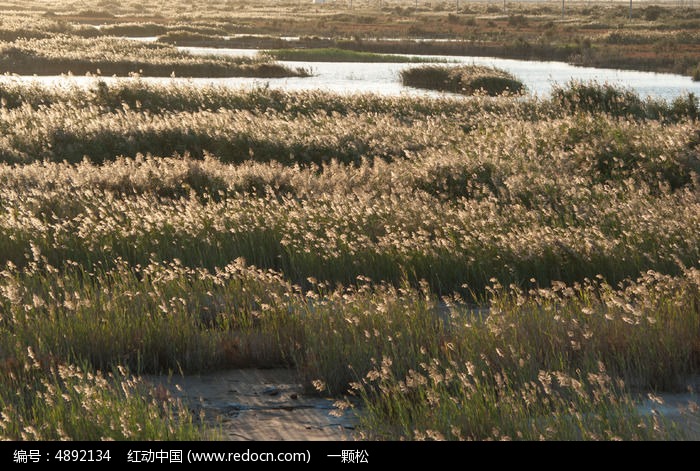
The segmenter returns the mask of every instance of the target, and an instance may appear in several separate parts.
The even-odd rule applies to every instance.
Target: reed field
[[[640,99],[631,92],[593,84],[568,84],[548,99],[475,97],[470,99],[382,98],[376,96],[150,85],[137,82],[64,89],[10,83],[1,89],[0,244],[0,321],[2,435],[9,439],[206,438],[206,432],[180,403],[139,386],[138,374],[171,372],[189,374],[220,368],[283,366],[296,369],[308,386],[337,397],[339,407],[359,407],[363,437],[383,439],[638,439],[683,437],[656,416],[641,416],[634,407],[637,394],[675,389],[699,369],[700,222],[698,101],[691,95],[670,103]],[[18,385],[30,384],[19,397]]]
[[[356,413],[358,440],[680,440],[692,438],[682,426],[639,407],[644,398],[661,404],[663,393],[682,391],[700,371],[700,101],[691,93],[670,101],[642,98],[632,91],[594,82],[559,84],[547,98],[526,95],[417,97],[282,91],[264,87],[248,90],[180,83],[157,84],[136,78],[108,81],[97,78],[88,86],[51,86],[7,78],[0,83],[0,438],[10,440],[204,440],[221,438],[199,414],[165,389],[147,382],[146,375],[194,375],[234,368],[286,368],[295,371],[308,393],[334,397],[334,414]],[[132,34],[224,37],[241,33],[266,34],[286,20],[276,12],[299,12],[288,32],[301,33],[318,22],[378,25],[377,32],[396,24],[373,13],[440,18],[465,29],[489,20],[522,29],[536,22],[525,9],[558,16],[553,5],[511,5],[514,12],[496,18],[493,5],[414,7],[410,4],[360,5],[352,13],[324,4],[303,15],[297,2],[281,3],[279,11],[243,2],[220,2],[204,10],[190,2],[167,2],[162,11],[146,2],[39,3],[7,2],[0,30],[0,65],[9,71],[18,64],[55,63],[76,73],[117,73],[135,66],[156,76],[181,65],[187,74],[275,65],[267,59],[229,59],[188,56],[162,41],[148,45],[114,37]],[[652,28],[655,21],[689,29],[689,51],[696,46],[692,19],[662,8],[639,26],[666,38],[669,30]],[[615,5],[584,14],[578,5],[576,25],[622,22]],[[697,420],[699,406],[691,400],[682,412]],[[331,50],[311,51],[329,57],[347,53]]]

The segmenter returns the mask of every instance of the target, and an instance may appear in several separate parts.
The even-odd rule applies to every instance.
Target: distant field
[[[268,0],[260,2],[235,1],[213,2],[195,7],[187,2],[88,2],[84,4],[31,2],[19,4],[6,3],[0,30],[0,39],[12,40],[18,37],[41,37],[57,32],[80,35],[165,36],[184,45],[211,45],[225,47],[256,47],[266,49],[289,47],[333,47],[375,53],[412,53],[493,56],[523,59],[556,60],[579,65],[677,73],[699,78],[700,36],[700,9],[690,4],[679,6],[675,3],[633,3],[631,19],[628,2],[566,2],[563,14],[561,4],[533,2],[490,3],[389,1],[385,2],[331,2],[321,5],[292,1],[274,2]],[[261,35],[299,37],[300,41],[288,44],[283,41],[246,38],[224,39],[232,35]],[[416,45],[413,41],[374,41],[378,39],[429,39]],[[455,45],[434,40],[459,40]]]

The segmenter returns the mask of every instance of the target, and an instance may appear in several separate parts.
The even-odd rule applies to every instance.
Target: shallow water
[[[437,96],[452,95],[402,86],[400,82],[400,71],[417,65],[408,63],[369,63],[282,61],[281,63],[293,68],[301,67],[311,71],[314,76],[303,78],[192,78],[141,78],[141,80],[158,83],[181,82],[204,85],[209,84],[240,88],[252,88],[266,86],[288,90],[308,90],[317,89],[341,93],[375,93],[383,95],[404,95]],[[450,56],[423,56],[447,60],[447,65],[472,64],[498,67],[512,73],[522,81],[530,94],[547,97],[555,84],[563,85],[571,80],[594,81],[612,84],[631,89],[643,97],[663,98],[669,100],[688,92],[700,95],[700,82],[693,82],[691,78],[678,75],[572,66],[561,62],[528,61],[482,57]],[[94,82],[96,78],[55,76],[42,77],[26,76],[6,77],[1,80],[33,81],[61,85],[86,85]],[[199,55],[254,56],[260,51],[252,49],[229,49],[194,47],[180,47],[178,49]],[[105,78],[110,81],[115,79]]]
[[[421,56],[447,60],[447,65],[468,64],[492,66],[507,70],[523,81],[530,93],[540,96],[547,96],[555,84],[565,84],[571,80],[576,80],[605,82],[632,89],[642,97],[650,97],[672,99],[686,92],[692,92],[700,95],[700,82],[693,82],[691,78],[679,75],[574,66],[561,62],[528,61],[482,57],[459,56]],[[305,89],[323,89],[339,92],[374,92],[388,95],[426,93],[401,86],[399,72],[416,64],[378,63],[295,62],[283,62],[290,67],[302,67],[313,71],[314,76],[302,79],[268,79],[261,81],[273,87],[279,87],[292,90]],[[179,49],[195,54],[215,54],[239,56],[251,56],[257,54],[258,50],[242,49],[224,49],[189,47],[183,47]],[[226,79],[236,84],[246,86],[251,82],[260,83],[261,79]]]

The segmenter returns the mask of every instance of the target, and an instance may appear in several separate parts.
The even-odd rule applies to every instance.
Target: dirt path
[[[249,440],[272,441],[305,440],[352,440],[356,420],[349,412],[340,417],[329,414],[334,411],[333,400],[305,395],[302,386],[296,379],[293,371],[282,369],[261,370],[257,369],[220,371],[199,376],[174,377],[154,376],[143,378],[155,385],[161,385],[168,389],[173,396],[181,398],[196,415],[203,412],[206,422],[221,432],[224,440]]]

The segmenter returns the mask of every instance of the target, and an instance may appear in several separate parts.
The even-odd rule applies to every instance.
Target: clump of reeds
[[[217,437],[212,433],[205,430],[182,402],[172,397],[163,389],[158,389],[131,375],[123,367],[115,367],[113,372],[107,373],[58,361],[49,354],[36,352],[30,345],[23,354],[11,359],[4,357],[0,366],[0,437],[4,440],[36,441],[75,440],[93,441],[104,440],[196,440]]]
[[[511,74],[500,69],[482,66],[461,66],[453,67],[445,66],[429,65],[405,70],[401,72],[402,85],[470,95],[481,92],[491,96],[501,95],[505,93],[518,94],[524,91],[524,85]]]
[[[571,81],[564,87],[554,86],[551,94],[553,100],[565,107],[579,111],[608,113],[618,116],[632,115],[637,116],[643,114],[643,102],[637,94],[630,90],[626,90],[607,83],[601,84],[594,82],[587,82]]]
[[[572,81],[563,86],[557,85],[553,87],[551,98],[554,103],[563,108],[572,112],[603,113],[614,116],[623,116],[641,119],[647,118],[677,121],[687,118],[696,119],[700,114],[700,103],[697,96],[693,93],[682,95],[668,102],[648,98],[644,100],[636,93],[630,89],[626,89],[607,83]]]

